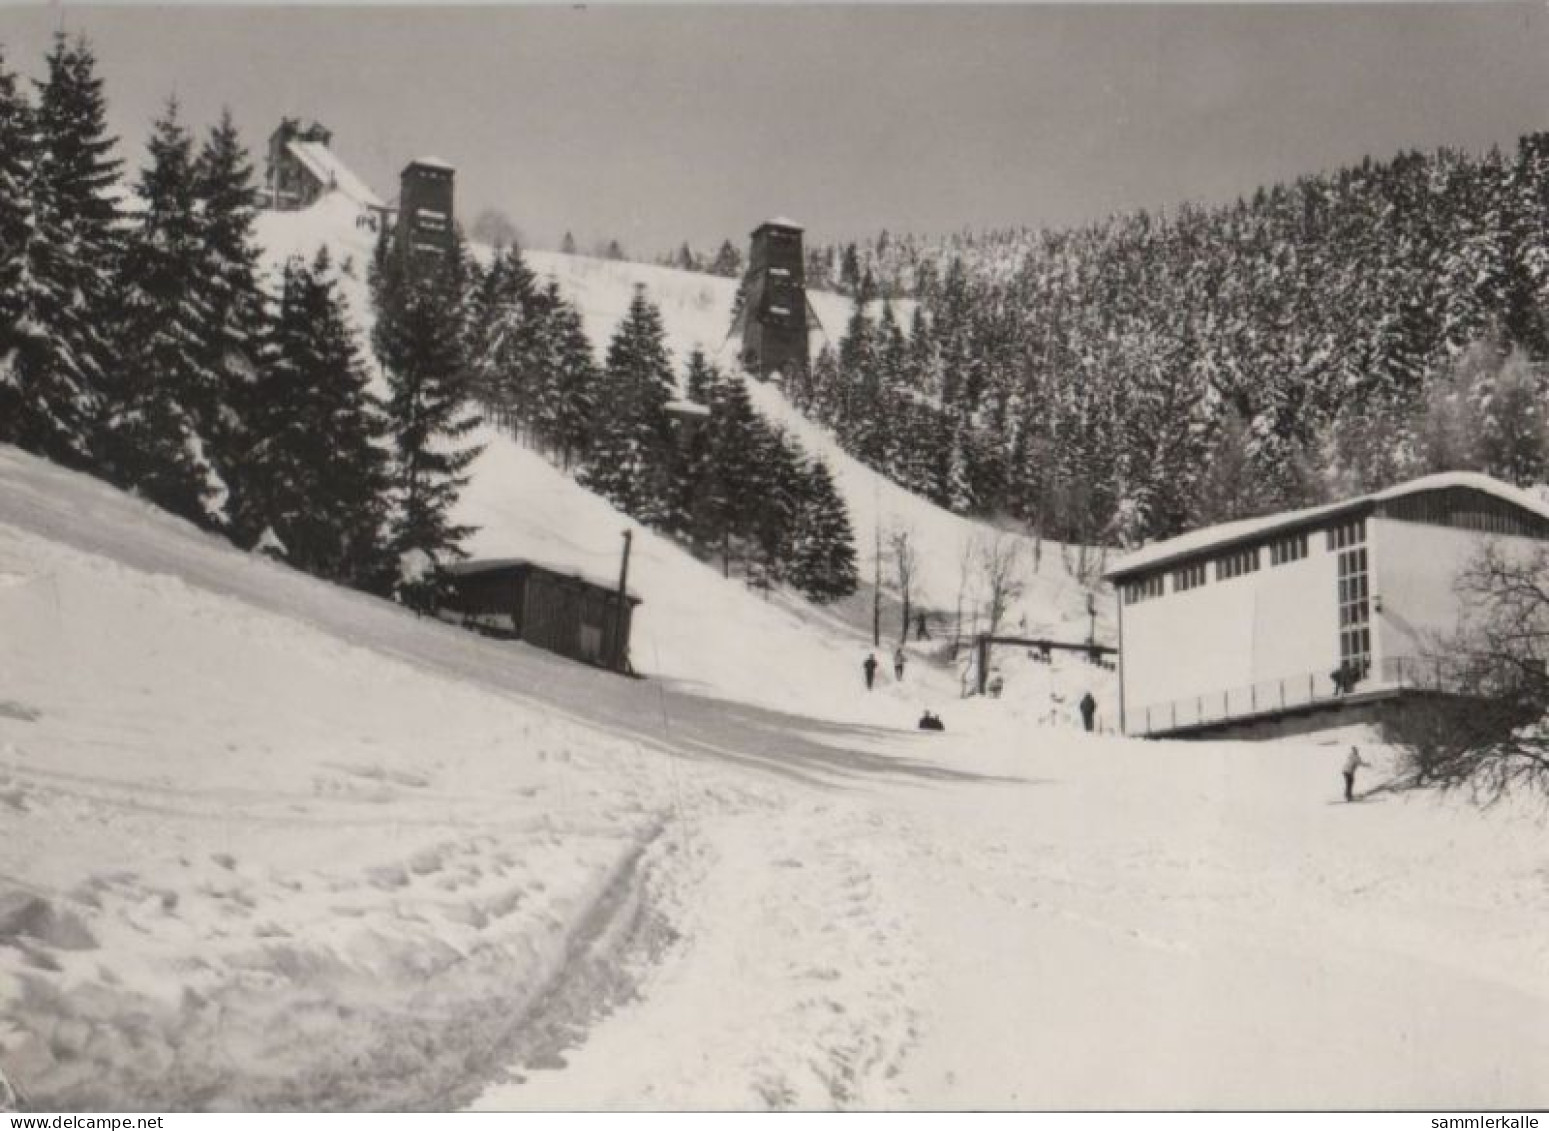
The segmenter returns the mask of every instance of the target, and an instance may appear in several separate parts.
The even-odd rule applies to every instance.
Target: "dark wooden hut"
[[[518,639],[592,665],[624,673],[630,672],[629,645],[633,609],[642,599],[627,592],[622,601],[617,587],[523,559],[467,561],[448,566],[449,592],[442,607],[445,618],[490,635]]]

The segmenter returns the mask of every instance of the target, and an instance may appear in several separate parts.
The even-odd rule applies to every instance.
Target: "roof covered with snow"
[[[766,220],[758,226],[761,229],[767,227],[777,227],[798,230],[804,230],[801,224],[787,217],[782,216],[778,216]]]
[[[1537,496],[1486,475],[1475,472],[1445,472],[1422,477],[1372,493],[1333,503],[1214,525],[1150,544],[1119,560],[1106,573],[1106,578],[1115,579],[1179,560],[1201,552],[1257,539],[1276,532],[1368,508],[1376,503],[1422,492],[1448,488],[1467,488],[1485,493],[1549,520],[1549,505]]]
[[[320,183],[341,192],[360,205],[373,208],[383,208],[384,204],[380,197],[326,146],[318,142],[292,141],[286,144],[289,151]]]
[[[426,155],[414,158],[409,163],[409,167],[419,167],[439,169],[455,173],[455,167],[450,163],[438,157]]]
[[[555,575],[579,581],[591,586],[613,592],[618,590],[617,580],[600,579],[582,573],[569,566],[557,565],[526,557],[508,557],[470,560],[448,564],[445,568],[447,572],[455,576],[473,575],[523,567],[539,569]],[[638,603],[644,601],[635,590],[626,590],[628,598]]]

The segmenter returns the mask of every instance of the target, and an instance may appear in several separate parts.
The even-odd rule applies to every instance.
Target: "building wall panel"
[[[1205,585],[1175,593],[1170,573],[1163,596],[1124,606],[1123,664],[1126,725],[1136,731],[1145,708],[1205,698],[1212,713],[1220,713],[1222,695],[1231,692],[1234,711],[1279,691],[1266,686],[1284,679],[1305,681],[1310,674],[1323,681],[1338,663],[1336,561],[1320,537],[1312,538],[1308,557],[1273,567],[1265,550],[1258,570],[1227,580],[1217,580],[1212,564]],[[1306,687],[1292,688],[1306,698]]]
[[[1372,520],[1377,551],[1374,557],[1374,595],[1381,600],[1381,611],[1373,616],[1378,660],[1394,660],[1434,654],[1433,649],[1460,630],[1464,606],[1456,590],[1457,578],[1487,543],[1494,543],[1510,556],[1524,558],[1543,549],[1544,543],[1526,537],[1488,535],[1472,530],[1379,518]]]

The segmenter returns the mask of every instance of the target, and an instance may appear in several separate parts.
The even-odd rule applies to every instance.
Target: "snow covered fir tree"
[[[467,439],[479,423],[470,399],[467,339],[470,268],[465,247],[459,239],[445,256],[395,244],[385,226],[372,267],[372,294],[375,312],[372,342],[389,388],[386,411],[394,458],[394,505],[389,544],[404,568],[398,591],[406,602],[427,612],[434,607],[438,590],[438,567],[461,556],[460,542],[471,530],[453,520],[450,514],[479,449]]]
[[[1511,153],[1411,152],[1269,187],[1226,207],[1182,206],[1170,214],[1132,213],[1079,229],[966,233],[938,243],[884,232],[873,241],[808,250],[808,279],[850,292],[860,309],[903,298],[916,303],[906,341],[877,319],[851,319],[834,358],[820,359],[810,387],[793,391],[854,453],[898,482],[964,514],[1013,514],[1057,538],[1099,538],[1129,545],[1201,524],[1383,487],[1425,471],[1469,466],[1526,485],[1545,451],[1542,435],[1516,435],[1514,456],[1436,446],[1432,419],[1444,401],[1459,415],[1544,396],[1549,248],[1549,134],[1532,134]],[[1208,480],[1221,461],[1241,463],[1252,491],[1224,501]],[[1475,418],[1472,427],[1500,433],[1511,425]]]
[[[0,438],[74,466],[101,467],[98,445],[103,428],[111,329],[116,322],[112,298],[119,259],[120,219],[115,191],[120,169],[106,125],[106,104],[90,46],[58,36],[47,58],[47,77],[38,83],[35,103],[0,56],[0,127],[6,142],[0,149],[0,203],[8,236],[0,246],[0,277],[5,280],[0,337]]]
[[[276,544],[283,558],[299,569],[361,588],[385,589],[394,569],[388,560],[390,463],[384,444],[389,428],[384,406],[371,394],[368,375],[336,284],[334,267],[325,248],[309,263],[294,258],[285,264],[278,307],[264,345],[258,378],[250,393],[244,431],[247,441],[239,466],[243,489],[233,513],[234,532],[240,545]]]
[[[1048,537],[1127,545],[1213,521],[1375,488],[1427,470],[1467,465],[1525,484],[1544,466],[1544,428],[1514,409],[1541,397],[1545,338],[1546,135],[1525,137],[1514,154],[1410,153],[1264,190],[1231,206],[1126,215],[1082,230],[988,232],[932,243],[907,234],[807,251],[810,278],[851,292],[855,307],[836,340],[785,380],[787,392],[851,452],[901,485],[963,515],[1010,514]],[[130,215],[121,218],[119,169],[90,45],[59,36],[33,101],[9,70],[0,102],[8,138],[3,202],[8,252],[6,434],[31,448],[103,473],[203,525],[224,530],[240,505],[244,421],[277,295],[257,280],[253,171],[228,115],[198,148],[173,107],[156,126]],[[777,492],[760,518],[739,514],[718,496],[740,489],[690,471],[666,406],[680,389],[643,294],[599,364],[572,304],[510,247],[483,266],[464,252],[456,310],[437,365],[458,373],[431,429],[468,434],[471,405],[551,455],[632,516],[703,546],[734,541],[780,575],[795,494]],[[464,462],[429,443],[429,468],[415,377],[396,386],[407,401],[395,452],[398,541],[439,561],[464,534],[428,518],[454,500]],[[674,265],[729,275],[741,261],[726,240],[714,258],[680,246]],[[745,428],[730,400],[696,447],[716,446],[718,428]],[[1235,490],[1224,491],[1213,469],[1239,467]],[[728,515],[726,530],[700,530],[708,513]],[[399,345],[384,372],[404,369]],[[763,447],[779,465],[784,440]],[[403,289],[379,279],[378,296]]]

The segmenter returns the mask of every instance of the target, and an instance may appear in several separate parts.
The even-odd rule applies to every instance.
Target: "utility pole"
[[[614,625],[614,668],[622,673],[627,668],[627,658],[625,651],[624,625],[627,606],[627,579],[632,537],[632,532],[626,529],[622,534],[623,540],[623,550],[619,580]]]

